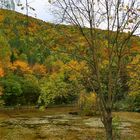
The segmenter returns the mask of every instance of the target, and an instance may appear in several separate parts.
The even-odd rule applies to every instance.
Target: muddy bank
[[[98,116],[91,117],[87,117],[69,114],[69,112],[76,111],[76,108],[70,107],[60,107],[58,108],[48,108],[48,109],[44,111],[40,111],[36,109],[32,109],[12,110],[4,110],[0,112],[0,140],[104,140],[104,131],[103,126]],[[140,138],[140,113],[118,112],[120,113],[113,113],[116,117],[117,128],[116,132],[120,134],[122,140],[139,140]]]

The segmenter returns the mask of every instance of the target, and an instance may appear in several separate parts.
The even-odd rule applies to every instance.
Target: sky
[[[53,15],[53,7],[52,9],[50,2],[49,4],[48,0],[28,0],[29,5],[36,10],[34,11],[33,11],[29,9],[29,16],[30,16],[43,20],[47,22],[51,22],[55,23],[57,22],[57,18]],[[24,8],[22,11],[20,6],[16,6],[15,10],[18,12],[25,14],[26,14],[25,4],[26,0],[20,0],[20,2],[23,4]],[[101,30],[102,29],[106,29],[104,22],[101,27],[100,25]],[[129,0],[125,0],[126,4],[128,1]],[[13,0],[15,1],[19,1],[19,0]],[[139,32],[139,31],[140,30],[136,31]],[[137,0],[139,1],[140,1],[140,0]]]
[[[53,22],[54,17],[53,16],[52,11],[51,13],[52,9],[51,11],[51,6],[48,2],[48,0],[28,0],[29,5],[36,10],[34,11],[33,11],[29,9],[29,15],[35,17],[39,19],[41,19],[45,21]],[[25,8],[23,10],[22,11],[20,6],[16,6],[15,10],[18,12],[25,14],[26,12]],[[25,7],[25,2],[25,0],[20,0],[24,7]]]

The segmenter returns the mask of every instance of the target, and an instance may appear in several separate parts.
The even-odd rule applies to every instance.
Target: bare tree
[[[14,0],[0,0],[0,8],[8,9],[13,10],[15,9],[15,4]]]
[[[90,68],[93,74],[91,77],[94,75],[94,81],[95,82],[91,81],[93,89],[97,94],[99,102],[99,106],[101,115],[101,119],[104,125],[106,132],[106,140],[113,140],[112,131],[112,111],[114,100],[117,94],[117,87],[119,83],[120,77],[121,65],[122,67],[124,61],[128,55],[127,51],[129,42],[131,38],[134,34],[139,32],[140,22],[140,4],[139,0],[51,0],[50,3],[54,6],[55,12],[59,18],[64,23],[68,23],[77,27],[85,39],[88,45],[87,46],[89,53],[86,53],[88,57],[80,56],[86,61]],[[97,30],[102,28],[106,30],[104,35],[99,35],[99,30]],[[103,59],[106,58],[106,64],[102,69],[103,63]],[[102,38],[106,38],[106,41],[103,43],[99,42],[105,40]],[[86,26],[88,29],[88,34],[85,28]],[[106,57],[102,56],[106,53]],[[107,82],[103,82],[105,78]],[[101,48],[105,48],[101,51]]]

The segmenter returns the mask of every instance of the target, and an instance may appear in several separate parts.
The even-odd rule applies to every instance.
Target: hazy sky
[[[51,7],[49,3],[48,4],[48,0],[28,0],[29,5],[35,9],[35,11],[29,10],[29,15],[35,17],[36,14],[36,18],[37,18],[41,19],[45,21],[49,21],[52,22],[53,20],[53,16],[51,11]],[[21,7],[16,7],[16,11],[20,12],[25,14],[26,13],[25,9],[21,10]],[[23,5],[25,6],[25,0],[20,0]]]

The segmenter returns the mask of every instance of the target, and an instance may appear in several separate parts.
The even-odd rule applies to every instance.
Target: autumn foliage
[[[87,45],[88,45],[77,29],[73,26],[58,25],[57,27],[52,24],[43,22],[43,21],[34,19],[29,16],[28,31],[28,37],[26,33],[27,27],[26,16],[22,15],[18,13],[6,10],[0,10],[0,28],[3,29],[0,33],[0,86],[3,90],[3,99],[6,103],[6,105],[20,104],[39,104],[40,106],[46,104],[64,104],[77,102],[79,97],[81,101],[86,100],[89,102],[95,101],[96,96],[91,89],[90,85],[92,80],[91,75],[94,75],[94,72],[91,72],[86,62],[82,58],[83,56],[86,60],[90,60],[93,58],[87,57],[91,52],[87,49]],[[123,70],[124,74],[120,82],[120,86],[117,90],[120,92],[122,87],[126,87],[126,83],[129,88],[124,88],[125,92],[127,93],[125,99],[129,96],[138,97],[140,92],[140,78],[139,80],[140,74],[139,70],[140,68],[140,41],[139,37],[134,36],[131,41],[129,48],[125,53],[125,55],[129,54],[131,56],[126,60],[124,60],[125,66],[127,65],[127,70]],[[106,37],[106,32],[101,30],[97,30],[99,36],[105,39],[98,40],[99,47],[98,54],[101,59],[100,68],[103,74],[107,74],[104,70],[108,65],[109,61],[105,58],[109,57],[109,50],[105,49],[107,44]],[[96,105],[95,104],[85,104],[92,107]],[[79,94],[84,91],[88,95]],[[77,48],[79,54],[75,54]],[[127,75],[127,79],[125,79],[124,75]],[[85,31],[88,32],[88,29],[85,28]],[[105,82],[106,82],[106,79],[101,79]],[[100,85],[105,88],[104,85]],[[122,64],[122,69],[124,68]],[[121,85],[122,83],[125,85]],[[125,98],[121,97],[123,99]]]
[[[0,69],[0,77],[3,77],[4,75],[4,71],[1,67]]]

